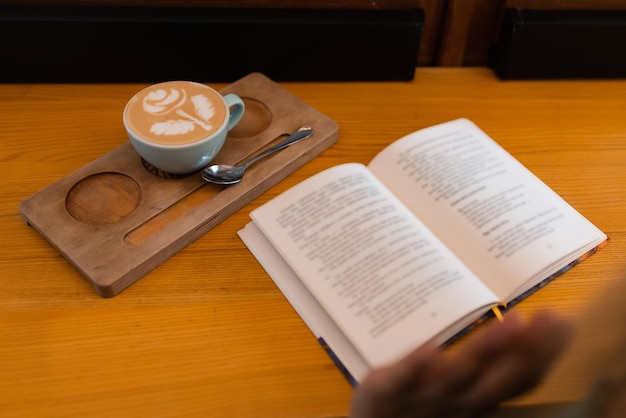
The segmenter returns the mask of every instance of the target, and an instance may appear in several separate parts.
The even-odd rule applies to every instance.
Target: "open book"
[[[607,236],[586,219],[469,120],[459,119],[412,133],[386,147],[366,166],[353,163],[336,166],[315,175],[251,212],[252,221],[238,234],[317,337],[349,376],[358,383],[372,368],[397,360],[428,341],[443,343],[483,317],[495,306],[510,306],[590,254],[606,242]]]

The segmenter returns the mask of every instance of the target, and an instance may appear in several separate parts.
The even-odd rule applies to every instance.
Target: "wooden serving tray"
[[[22,218],[45,238],[80,271],[102,297],[114,296],[175,254],[334,143],[339,135],[337,124],[263,75],[254,72],[223,89],[221,94],[234,93],[242,97],[246,105],[244,117],[230,133],[224,147],[212,163],[236,164],[272,145],[303,125],[314,127],[313,136],[252,165],[241,182],[230,187],[205,183],[198,173],[178,178],[162,173],[145,163],[128,142],[42,190],[20,204]]]

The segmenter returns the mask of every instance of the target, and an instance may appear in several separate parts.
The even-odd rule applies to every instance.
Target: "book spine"
[[[322,337],[318,337],[318,341],[322,347],[326,352],[341,372],[352,386],[355,387],[359,384],[356,380],[347,369],[335,354],[330,347]]]

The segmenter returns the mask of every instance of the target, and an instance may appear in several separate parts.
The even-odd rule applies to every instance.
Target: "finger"
[[[514,314],[505,324],[493,323],[486,328],[479,340],[452,354],[439,352],[434,346],[426,346],[413,352],[394,367],[394,389],[403,388],[395,394],[399,395],[396,405],[400,407],[398,412],[403,410],[418,411],[423,416],[446,416],[451,410],[459,410],[455,406],[455,399],[458,392],[464,393],[483,372],[487,363],[492,361],[493,354],[499,355],[502,350],[524,330],[519,319]],[[386,390],[393,390],[390,386]]]
[[[553,320],[531,322],[532,326],[523,324],[517,314],[512,313],[505,318],[503,323],[491,323],[473,340],[435,365],[424,379],[432,384],[421,392],[422,399],[446,399],[448,400],[431,406],[446,416],[473,416],[477,413],[486,413],[506,399],[523,390],[521,380],[516,382],[520,385],[514,387],[509,379],[513,376],[523,375],[524,388],[530,386],[536,376],[532,376],[524,367],[529,365],[523,355],[515,357],[514,362],[508,359],[515,353],[525,352],[534,348],[535,343],[529,344],[527,340],[535,341],[532,331],[540,334],[545,327],[548,333]]]
[[[527,325],[524,332],[519,335],[514,345],[494,361],[489,368],[484,370],[484,374],[463,397],[462,403],[469,405],[479,406],[503,401],[519,395],[536,385],[547,372],[554,361],[563,350],[569,340],[571,333],[569,324],[549,314],[541,314],[532,319]]]
[[[487,324],[483,330],[478,330],[479,334],[462,349],[467,354],[479,359],[490,359],[493,354],[500,353],[502,349],[512,344],[519,336],[525,332],[525,327],[519,315],[516,311],[511,311],[503,317],[502,323],[495,320]]]
[[[446,354],[445,359],[432,367],[428,376],[429,380],[440,382],[450,396],[463,390],[479,378],[502,353],[507,351],[508,347],[518,339],[524,328],[517,314],[513,313],[506,317],[503,323],[493,322],[487,325],[475,338],[455,351]]]
[[[547,313],[534,316],[528,326],[528,333],[519,341],[519,352],[521,357],[529,359],[528,364],[535,367],[526,366],[526,383],[521,378],[518,382],[518,391],[524,391],[537,384],[546,373],[565,348],[570,341],[572,336],[572,329],[571,324],[564,320]]]
[[[393,378],[397,385],[413,385],[418,384],[427,373],[429,369],[440,361],[441,351],[435,344],[429,343],[415,350],[402,359],[393,366],[389,372],[393,374]]]
[[[366,390],[378,393],[382,392],[387,393],[398,393],[398,391],[406,391],[421,383],[422,377],[430,366],[438,361],[437,358],[440,354],[440,350],[434,344],[427,344],[415,350],[404,358],[397,362],[388,366],[378,368],[370,373],[359,386],[359,389]]]
[[[419,410],[419,404],[414,403],[413,393],[416,388],[424,387],[428,383],[423,381],[424,372],[430,364],[436,362],[440,352],[435,346],[429,344],[414,351],[400,361],[389,366],[379,368],[370,373],[357,388],[353,394],[350,417],[401,417]]]

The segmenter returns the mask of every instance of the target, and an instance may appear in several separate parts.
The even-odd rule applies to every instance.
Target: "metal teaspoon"
[[[201,175],[203,179],[208,182],[227,185],[238,183],[243,177],[244,172],[250,165],[267,156],[275,152],[285,148],[309,137],[313,134],[313,128],[309,126],[303,126],[284,140],[269,149],[254,156],[243,164],[238,166],[234,166],[222,164],[209,166],[202,171]]]

